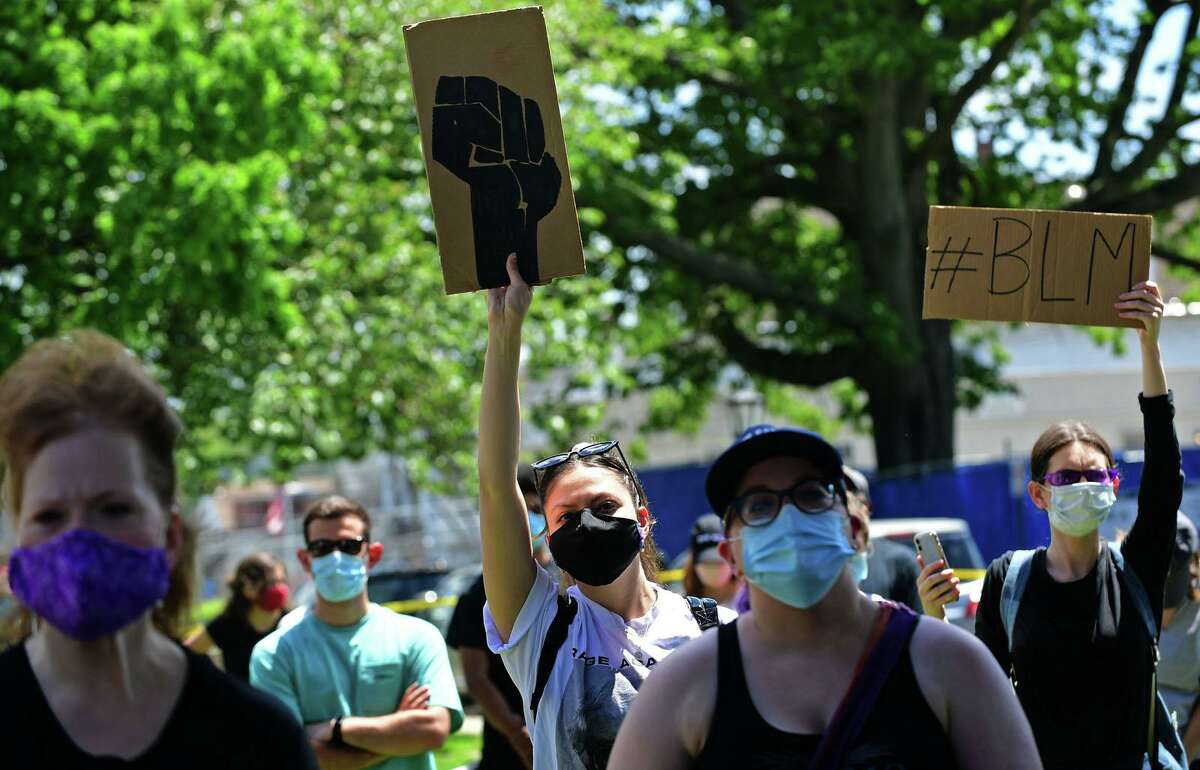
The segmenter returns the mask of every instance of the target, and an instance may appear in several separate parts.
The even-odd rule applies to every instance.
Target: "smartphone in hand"
[[[950,568],[949,564],[937,533],[932,531],[916,533],[913,538],[917,552],[922,558],[926,567],[939,560],[944,562],[943,569]]]

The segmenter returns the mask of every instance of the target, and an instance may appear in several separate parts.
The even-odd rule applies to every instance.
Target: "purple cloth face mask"
[[[13,592],[25,606],[66,635],[80,641],[90,641],[110,635],[131,623],[162,599],[168,591],[170,570],[165,549],[132,547],[115,541],[89,529],[74,529],[40,545],[15,549],[10,556],[9,579]]]

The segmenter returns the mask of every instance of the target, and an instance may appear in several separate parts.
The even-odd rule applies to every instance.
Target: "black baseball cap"
[[[861,495],[868,505],[871,503],[869,484],[865,475],[860,471],[850,466],[842,466],[842,476],[847,490]]]
[[[694,561],[700,562],[725,539],[724,528],[721,519],[714,514],[708,513],[695,520],[690,532],[690,548]]]
[[[1177,522],[1174,552],[1177,558],[1186,561],[1200,548],[1200,535],[1195,525],[1185,513],[1180,510],[1177,514]]]
[[[722,516],[735,496],[738,484],[749,469],[760,461],[774,457],[797,457],[809,460],[832,481],[842,479],[842,459],[838,450],[816,433],[802,429],[760,424],[746,429],[712,465],[706,479],[706,495],[712,508]]]

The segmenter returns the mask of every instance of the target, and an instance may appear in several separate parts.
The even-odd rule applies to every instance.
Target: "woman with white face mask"
[[[713,464],[705,487],[712,509],[724,512],[725,538],[718,548],[748,585],[751,609],[732,622],[691,642],[661,663],[643,688],[618,737],[608,770],[680,769],[873,768],[947,770],[1034,770],[1040,768],[1031,732],[1012,691],[982,644],[959,628],[918,616],[902,605],[864,595],[858,587],[866,572],[867,531],[863,519],[849,515],[840,457],[835,447],[808,431],[761,425],[749,429]]]
[[[1164,587],[1175,537],[1176,516],[1182,493],[1181,454],[1173,423],[1174,410],[1158,344],[1163,305],[1157,285],[1147,282],[1120,296],[1117,306],[1123,318],[1137,318],[1142,360],[1142,392],[1139,398],[1144,421],[1145,461],[1140,483],[1137,520],[1119,548],[1105,543],[1097,530],[1114,504],[1121,482],[1109,444],[1089,426],[1074,420],[1051,425],[1033,445],[1028,493],[1035,506],[1047,512],[1051,531],[1050,547],[1001,555],[988,569],[977,614],[976,633],[1011,677],[1034,732],[1045,768],[1143,768],[1147,752],[1157,759],[1157,743],[1168,742],[1173,729],[1165,717],[1152,717],[1157,637],[1163,611]],[[942,601],[958,594],[930,564],[922,579],[922,597],[941,597],[925,607],[940,613]]]

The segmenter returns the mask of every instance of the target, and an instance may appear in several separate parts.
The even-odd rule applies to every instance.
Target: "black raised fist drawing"
[[[435,160],[470,186],[477,277],[481,289],[508,285],[505,261],[509,253],[516,252],[521,276],[531,284],[538,281],[537,225],[557,204],[562,178],[554,158],[546,152],[543,122],[537,102],[522,97],[489,78],[477,76],[441,76],[438,81],[433,112],[432,153]]]

